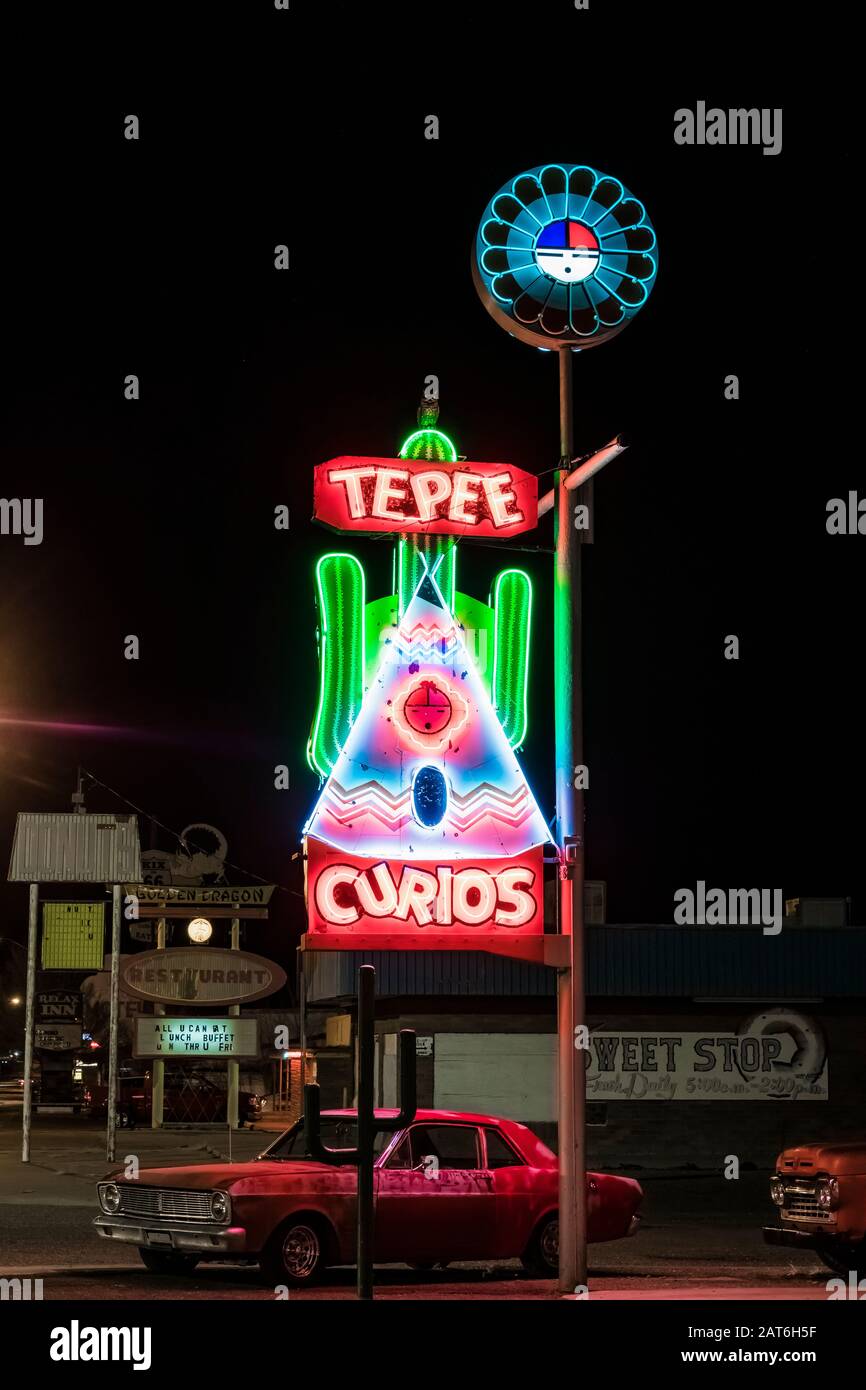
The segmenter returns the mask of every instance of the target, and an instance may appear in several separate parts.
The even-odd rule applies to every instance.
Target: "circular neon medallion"
[[[451,721],[453,714],[452,704],[447,694],[437,686],[433,680],[422,680],[407,696],[403,709],[404,716],[410,727],[417,732],[427,734],[437,734],[446,728]]]
[[[585,166],[552,164],[535,168],[510,181],[491,199],[480,221],[473,254],[473,279],[483,304],[500,325],[522,340],[545,349],[568,347],[578,350],[605,342],[629,323],[649,297],[657,269],[656,236],[642,203],[617,179]]]

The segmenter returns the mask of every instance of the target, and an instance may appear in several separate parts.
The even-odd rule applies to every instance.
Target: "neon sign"
[[[315,467],[314,518],[342,531],[415,533],[506,538],[533,528],[537,523],[537,481],[534,476],[510,465],[461,461],[435,461],[401,455],[399,459],[342,457]]]
[[[644,207],[619,180],[586,166],[554,164],[536,167],[516,177],[497,192],[484,211],[477,234],[472,267],[476,288],[487,310],[502,327],[524,341],[546,350],[565,347],[581,350],[608,340],[628,324],[647,300],[655,279],[658,263],[655,233]]]
[[[506,937],[510,952],[529,957],[543,930],[543,853],[552,836],[515,755],[526,734],[532,584],[524,570],[507,569],[496,575],[488,606],[456,588],[455,535],[512,533],[536,522],[536,478],[507,465],[458,462],[452,440],[434,428],[411,434],[397,459],[338,458],[316,468],[316,517],[345,529],[397,531],[393,595],[367,603],[363,570],[355,557],[342,552],[320,558],[316,573],[319,608],[320,694],[307,756],[324,783],[305,831],[309,944],[321,948],[499,948]]]
[[[306,828],[307,834],[333,847],[376,858],[439,859],[447,848],[447,859],[509,856],[550,841],[550,834],[499,719],[433,575],[427,573],[392,634],[386,635],[377,671]],[[438,772],[445,790],[438,819],[419,816],[413,798],[413,778],[428,766]]]

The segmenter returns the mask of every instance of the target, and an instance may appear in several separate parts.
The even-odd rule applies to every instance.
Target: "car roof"
[[[412,1123],[464,1123],[491,1127],[502,1131],[528,1162],[543,1168],[557,1167],[557,1160],[555,1155],[531,1128],[515,1120],[483,1113],[419,1108]],[[346,1109],[323,1110],[321,1115],[332,1118],[344,1116],[353,1120],[357,1118],[357,1109]],[[382,1119],[395,1119],[400,1112],[396,1109],[376,1108],[375,1116]]]
[[[418,1121],[458,1122],[499,1126],[517,1126],[517,1122],[501,1117],[472,1112],[464,1112],[418,1108],[413,1122]],[[357,1109],[352,1108],[322,1110],[322,1115],[332,1117],[341,1116],[357,1118]],[[376,1108],[375,1113],[376,1117],[384,1119],[395,1119],[400,1113],[397,1108]]]

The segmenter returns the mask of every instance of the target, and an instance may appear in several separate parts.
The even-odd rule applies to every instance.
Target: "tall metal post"
[[[301,1058],[301,1088],[307,1083],[307,990],[305,950],[298,948],[297,958],[298,962],[299,1035]]]
[[[585,1071],[584,1052],[575,1050],[576,1030],[585,1024],[583,883],[584,879],[584,794],[576,771],[583,761],[581,658],[581,555],[578,532],[571,521],[575,499],[563,486],[573,452],[573,405],[570,349],[559,350],[560,448],[562,468],[556,478],[554,606],[555,644],[555,720],[559,930],[570,940],[569,966],[558,974],[559,1259],[559,1290],[566,1294],[587,1283],[586,1242]]]
[[[112,917],[109,1038],[109,1062],[106,1143],[106,1159],[113,1163],[116,1157],[116,1141],[118,1082],[119,1010],[119,968],[121,913],[121,884],[113,884],[112,889]]]
[[[227,1122],[230,1130],[238,1128],[239,1112],[239,1062],[235,1059],[230,1059],[227,1064]],[[233,951],[239,950],[240,944],[239,928],[240,924],[240,918],[232,918],[230,945]],[[228,1009],[228,1016],[233,1017],[240,1016],[240,1005],[231,1005]]]
[[[165,1062],[163,1057],[153,1058],[152,1067],[152,1075],[151,1128],[156,1129],[162,1128],[164,1113],[164,1084]],[[156,937],[156,950],[164,950],[166,946],[166,918],[159,918],[157,922]],[[154,1003],[154,1016],[165,1016],[165,1008],[162,1004]]]
[[[28,950],[27,958],[25,1012],[24,1085],[22,1127],[22,1163],[30,1162],[30,1144],[32,1105],[32,1075],[34,1032],[36,966],[38,926],[39,883],[30,883],[29,889]]]
[[[375,1006],[375,968],[368,965],[360,967],[358,981],[358,1093],[357,1110],[359,1163],[358,1168],[357,1295],[360,1300],[373,1300],[374,1175],[373,1158],[375,1127],[374,1102],[374,1028]]]

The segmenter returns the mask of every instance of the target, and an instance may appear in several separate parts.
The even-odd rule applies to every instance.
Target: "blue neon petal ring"
[[[473,254],[473,278],[483,303],[498,323],[517,337],[546,350],[568,346],[577,351],[609,340],[632,320],[650,295],[658,267],[656,235],[643,204],[617,179],[583,165],[548,164],[518,175],[495,194],[481,217]]]

